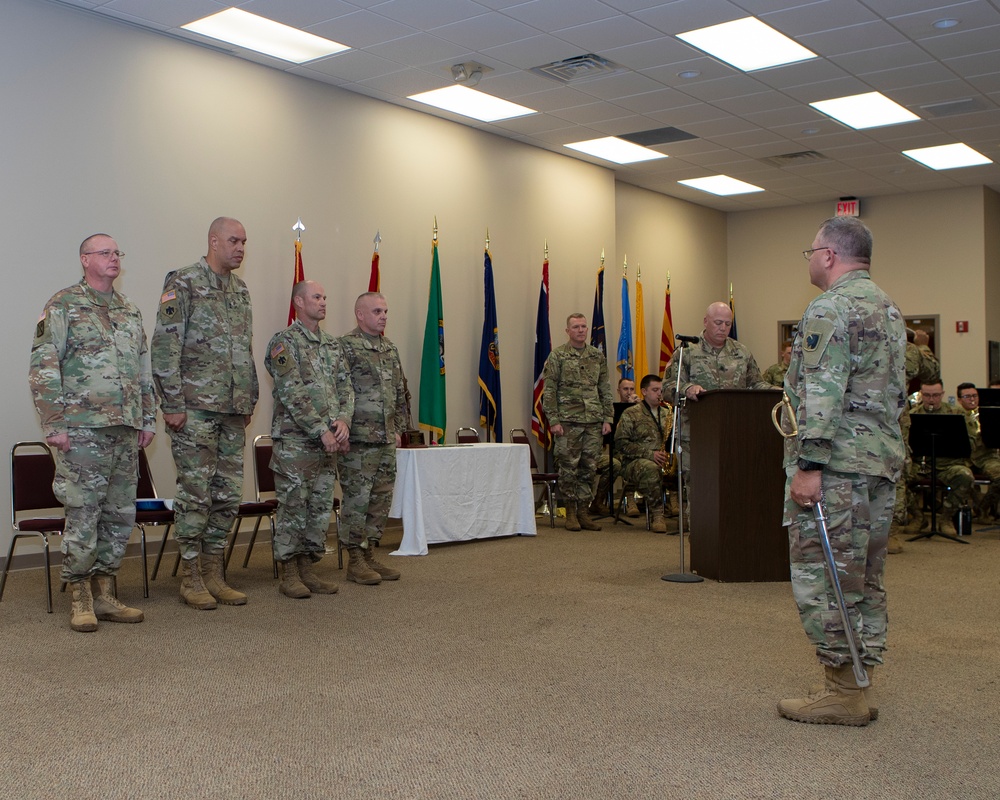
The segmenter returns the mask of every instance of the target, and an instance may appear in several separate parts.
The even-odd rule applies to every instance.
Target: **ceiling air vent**
[[[531,68],[530,71],[563,83],[570,83],[613,74],[623,70],[622,66],[594,54],[586,54]]]
[[[802,151],[800,152],[778,155],[761,159],[762,162],[779,167],[791,167],[821,162],[829,160],[827,157],[816,151]]]
[[[932,117],[943,117],[978,112],[986,110],[987,105],[977,98],[968,98],[964,99],[924,105],[920,106],[920,109]]]
[[[623,139],[638,145],[649,147],[698,138],[694,135],[673,127],[665,127],[627,134],[619,134],[618,138]]]

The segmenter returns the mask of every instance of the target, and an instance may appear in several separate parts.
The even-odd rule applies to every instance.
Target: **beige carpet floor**
[[[972,535],[968,547],[938,539],[910,544],[888,563],[891,650],[879,677],[881,719],[863,729],[795,724],[777,717],[776,700],[801,693],[821,675],[798,621],[788,584],[667,584],[659,576],[678,569],[678,539],[623,525],[595,533],[570,533],[539,518],[539,535],[433,547],[426,558],[389,558],[400,531],[389,531],[380,553],[403,571],[402,581],[371,587],[343,584],[339,594],[295,601],[277,594],[265,542],[244,571],[234,558],[230,581],[250,594],[248,606],[199,613],[177,602],[178,579],[162,573],[144,601],[136,558],[127,561],[119,581],[121,597],[147,612],[142,625],[103,624],[93,635],[69,631],[67,594],[58,595],[55,615],[46,614],[40,571],[14,572],[0,607],[0,673],[6,682],[0,713],[0,798],[652,798],[1000,798],[1000,706],[998,594],[1000,531]],[[343,578],[331,557],[320,568]]]

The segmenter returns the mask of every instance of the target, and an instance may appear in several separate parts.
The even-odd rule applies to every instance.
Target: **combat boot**
[[[656,533],[666,533],[666,522],[663,504],[659,504],[654,508],[652,510],[652,518],[650,527],[650,531]]]
[[[887,549],[887,554],[897,554],[903,552],[904,547],[903,546],[902,537],[899,528],[894,521],[890,526]]]
[[[367,564],[363,547],[355,545],[348,548],[349,562],[346,572],[346,579],[359,584],[368,585],[376,585],[381,583],[382,579],[380,575]]]
[[[679,515],[679,506],[676,493],[671,492],[669,496],[670,508],[670,516],[675,517]]]
[[[598,531],[602,530],[602,526],[598,524],[590,517],[589,512],[583,503],[577,506],[577,521],[579,525],[583,530],[594,531]]]
[[[375,557],[375,550],[377,543],[377,539],[368,539],[368,547],[363,549],[364,558],[369,568],[375,571],[384,580],[389,581],[398,580],[402,574],[397,570],[387,566],[379,562]]]
[[[301,581],[311,592],[321,594],[333,594],[337,593],[339,588],[337,584],[324,581],[315,574],[313,570],[313,561],[309,555],[300,554],[297,558],[298,564],[298,570]]]
[[[78,632],[92,632],[97,630],[98,623],[93,606],[93,598],[89,580],[72,583],[71,629]]]
[[[216,609],[217,605],[216,601],[206,588],[203,582],[198,556],[193,559],[183,559],[181,563],[182,571],[182,578],[180,590],[180,599],[191,607],[201,610],[209,610]]]
[[[575,501],[566,501],[565,507],[566,511],[566,522],[565,529],[568,531],[581,531],[581,526],[577,514],[577,505]]]
[[[861,727],[867,725],[871,718],[869,709],[862,689],[858,686],[853,672],[852,665],[848,663],[839,667],[825,667],[825,683],[820,689],[804,698],[786,699],[779,702],[777,707],[779,715],[794,721],[816,724],[831,724]]]
[[[640,516],[639,500],[633,492],[631,498],[626,496],[626,500],[625,517],[636,518]]]
[[[223,553],[213,554],[201,553],[202,578],[206,589],[218,602],[228,605],[242,605],[247,603],[247,595],[234,589],[227,584],[224,573]]]
[[[862,690],[866,702],[868,706],[870,721],[877,721],[879,712],[878,705],[874,688],[874,665],[864,665],[869,682],[869,685]],[[825,688],[825,683],[821,683],[810,687],[810,694],[815,694],[821,691]]]
[[[138,623],[144,621],[144,615],[141,610],[129,607],[120,602],[114,594],[112,576],[94,576],[95,591],[93,595],[93,610],[98,620],[126,623]]]
[[[288,597],[296,599],[305,599],[311,597],[311,592],[301,579],[297,559],[294,557],[286,561],[279,562],[279,571],[281,578],[278,588],[281,593]]]

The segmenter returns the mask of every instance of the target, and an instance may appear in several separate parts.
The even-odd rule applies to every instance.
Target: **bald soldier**
[[[53,448],[56,467],[52,490],[64,507],[62,579],[72,587],[71,629],[82,632],[96,631],[99,620],[129,623],[142,622],[144,613],[121,603],[114,594],[113,578],[118,572],[134,524],[139,451],[152,441],[155,430],[155,405],[144,328],[138,307],[114,288],[123,255],[113,237],[97,233],[82,241],[79,251],[83,280],[51,297],[37,325],[31,354],[29,382],[46,441]]]
[[[274,474],[277,499],[276,532],[271,548],[282,573],[278,591],[292,598],[303,599],[315,594],[336,594],[338,584],[322,580],[312,568],[323,556],[333,506],[337,471],[337,454],[349,450],[349,432],[354,409],[354,395],[339,342],[319,327],[326,316],[327,298],[323,286],[313,281],[300,281],[293,287],[292,302],[297,317],[290,326],[272,336],[264,363],[274,382],[272,428],[273,449],[270,466]]]
[[[177,489],[174,505],[176,524],[174,534],[182,559],[181,598],[191,607],[202,610],[216,609],[216,604],[243,605],[248,597],[225,583],[223,558],[225,546],[243,495],[245,432],[258,398],[258,381],[252,350],[252,311],[247,285],[234,273],[243,263],[247,236],[243,225],[233,218],[221,217],[212,222],[208,235],[208,253],[195,264],[166,274],[151,350],[153,374],[177,472]]]

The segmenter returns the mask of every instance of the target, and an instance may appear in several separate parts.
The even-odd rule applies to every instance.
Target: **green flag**
[[[432,441],[444,442],[446,427],[446,381],[443,312],[437,238],[432,241],[432,261],[428,308],[422,350],[418,420],[420,429],[430,431]]]

